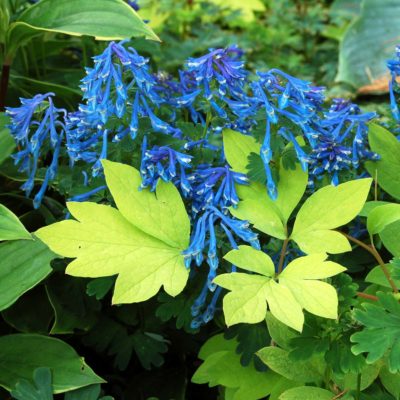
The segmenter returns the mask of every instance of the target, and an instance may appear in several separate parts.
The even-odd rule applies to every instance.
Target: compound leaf
[[[187,283],[188,271],[185,267],[182,252],[189,244],[189,221],[182,200],[173,184],[159,183],[156,194],[138,190],[140,183],[140,174],[135,168],[108,161],[103,162],[107,183],[120,211],[109,206],[86,202],[82,203],[68,203],[68,209],[77,220],[67,220],[40,229],[36,234],[55,252],[65,257],[76,258],[68,266],[66,271],[69,275],[94,278],[118,274],[113,297],[113,303],[128,303],[145,301],[156,294],[162,286],[169,295],[175,296],[181,292]]]

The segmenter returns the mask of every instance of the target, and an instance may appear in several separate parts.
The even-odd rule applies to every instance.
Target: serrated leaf
[[[400,143],[395,136],[391,132],[384,128],[375,124],[370,124],[369,129],[368,138],[371,150],[380,155],[380,160],[367,162],[365,164],[366,168],[371,176],[376,179],[379,186],[385,191],[397,199],[400,199]]]
[[[331,230],[348,223],[360,212],[366,200],[372,180],[367,178],[354,181],[350,181],[336,186],[326,186],[316,192],[307,199],[299,211],[296,219],[291,237],[299,246],[301,250],[308,254],[322,252],[326,252],[335,254],[352,250],[350,244],[344,236],[337,232]]]
[[[70,345],[58,339],[39,335],[27,334],[14,334],[0,337],[0,385],[10,391],[21,379],[30,380],[35,369],[43,366],[47,366],[52,370],[53,378],[52,387],[54,393],[60,393],[97,383],[103,383],[103,380],[93,372],[93,371],[75,351]]]
[[[0,205],[0,241],[5,240],[9,240],[26,239],[31,240],[33,239],[31,235],[25,228],[16,215],[10,210],[1,204]]]
[[[65,257],[76,258],[68,266],[66,272],[71,275],[92,278],[117,275],[113,299],[113,304],[145,301],[155,295],[162,286],[168,294],[175,296],[181,292],[187,283],[188,271],[185,267],[182,252],[189,244],[189,221],[182,200],[173,184],[159,183],[156,194],[146,191],[139,191],[140,175],[137,170],[126,165],[103,161],[107,184],[120,210],[108,206],[91,203],[68,203],[68,209],[77,220],[63,221],[38,230],[37,235],[57,253]]]
[[[388,355],[388,368],[391,373],[396,373],[400,371],[400,304],[392,294],[381,293],[377,293],[378,299],[378,304],[373,304],[363,303],[364,310],[355,309],[354,314],[357,321],[364,325],[364,330],[354,333],[351,337],[351,341],[355,344],[351,347],[354,354],[368,353],[367,358],[367,363],[372,364],[379,360],[387,353]]]
[[[318,316],[336,319],[338,302],[336,290],[327,283],[316,280],[336,275],[346,269],[337,264],[326,260],[326,255],[322,254],[301,257],[291,262],[279,276],[279,284],[273,278],[273,269],[268,258],[260,251],[252,249],[247,246],[241,246],[240,249],[231,251],[224,257],[231,262],[235,261],[238,266],[260,274],[248,274],[236,272],[219,275],[213,280],[216,284],[231,291],[223,298],[223,308],[226,322],[228,326],[239,323],[256,323],[262,321],[265,317],[268,306],[273,316],[280,321],[298,331],[302,330],[304,319],[302,308]],[[256,256],[257,251],[261,254]]]
[[[308,386],[302,386],[300,387],[292,388],[288,390],[281,394],[279,398],[281,400],[306,400],[304,399],[311,400],[331,400],[335,395],[335,394],[327,390],[321,388]]]

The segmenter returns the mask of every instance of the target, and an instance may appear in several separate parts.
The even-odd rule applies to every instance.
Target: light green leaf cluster
[[[56,253],[69,258],[76,258],[68,266],[66,271],[69,275],[84,277],[98,277],[118,275],[113,296],[113,304],[145,301],[156,294],[162,286],[169,295],[175,296],[181,292],[187,283],[188,271],[185,267],[182,252],[189,245],[190,225],[184,205],[178,191],[173,184],[160,181],[155,194],[145,190],[138,191],[141,181],[139,171],[126,165],[103,160],[106,182],[119,210],[109,206],[92,203],[69,203],[67,207],[76,220],[63,221],[43,228],[37,231],[37,236],[42,240]]]
[[[341,253],[351,250],[350,242],[340,233],[333,230],[346,224],[356,217],[363,207],[370,189],[371,178],[347,182],[336,186],[326,186],[312,194],[304,203],[298,212],[290,239],[295,241],[301,250],[307,254],[318,253]],[[297,164],[294,170],[286,169],[281,165],[279,170],[278,197],[276,201],[271,200],[266,191],[265,186],[259,183],[253,182],[248,186],[241,186],[237,189],[241,200],[237,208],[231,208],[231,213],[237,218],[250,221],[255,228],[271,236],[283,240],[288,237],[287,223],[293,211],[299,203],[305,191],[308,179],[308,175]],[[233,131],[227,130],[224,134],[224,148],[227,159],[233,169],[242,172],[246,172],[247,158],[253,152],[259,152],[259,148],[254,139]]]
[[[235,400],[255,400],[263,398],[269,395],[280,382],[281,377],[272,371],[262,372],[257,371],[251,362],[246,368],[240,364],[240,355],[236,353],[237,342],[234,340],[225,340],[222,334],[212,337],[204,344],[199,354],[199,358],[203,360],[202,364],[197,370],[192,378],[192,382],[199,384],[207,383],[211,387],[221,385],[226,387],[226,399]]]
[[[275,270],[272,260],[264,253],[248,246],[239,246],[239,249],[230,252],[223,258],[235,265],[254,274],[236,272],[217,276],[213,281],[218,285],[231,291],[223,298],[223,308],[227,326],[239,323],[256,323],[265,319],[268,304],[271,313],[280,321],[298,331],[302,331],[304,320],[303,309],[319,316],[333,319],[337,318],[338,297],[335,289],[327,283],[319,280],[334,276],[346,269],[336,263],[326,260],[326,254],[315,254],[298,258],[291,262],[279,276],[275,278]]]

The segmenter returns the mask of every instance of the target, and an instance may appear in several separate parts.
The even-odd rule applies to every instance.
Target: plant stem
[[[331,400],[336,400],[340,398],[345,395],[348,391],[348,389],[346,389],[344,390],[332,398]]]
[[[5,60],[3,65],[2,68],[0,82],[0,111],[4,111],[6,98],[8,87],[10,72],[10,63]]]
[[[341,232],[339,233],[341,233],[348,239],[368,251],[376,259],[382,270],[393,291],[393,292],[398,293],[399,291],[395,283],[392,278],[390,273],[387,268],[384,262],[374,245],[370,245],[366,244],[359,240],[345,233]]]
[[[286,238],[283,243],[280,255],[278,267],[278,274],[282,273],[284,261],[288,244],[289,242],[289,238]]]
[[[361,385],[361,374],[360,372],[357,376],[357,387],[356,391],[355,400],[359,400],[360,399]]]
[[[374,301],[378,301],[378,297],[373,295],[368,294],[361,292],[357,292],[357,296],[363,298],[368,299]]]

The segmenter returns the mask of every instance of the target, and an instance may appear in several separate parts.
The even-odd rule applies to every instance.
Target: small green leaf
[[[377,182],[380,187],[396,199],[400,199],[400,143],[392,133],[386,129],[376,124],[370,124],[368,137],[371,150],[379,154],[381,160],[366,162],[365,164],[366,168],[370,174]]]
[[[264,363],[272,370],[288,379],[301,383],[309,383],[314,382],[316,383],[322,380],[325,365],[321,360],[321,358],[315,358],[304,361],[294,361],[289,357],[289,353],[286,351],[277,347],[266,347],[257,352],[257,354]]]
[[[52,270],[49,262],[57,256],[49,250],[45,244],[38,240],[23,240],[21,241],[5,242],[0,245],[0,310],[4,310],[10,306],[23,294],[32,288],[49,275]]]
[[[93,371],[75,351],[75,350],[66,343],[58,339],[39,335],[27,334],[14,334],[0,337],[0,385],[10,391],[21,379],[30,380],[35,369],[44,366],[46,366],[52,370],[53,382],[52,388],[54,393],[60,393],[97,383],[105,382],[98,376]]]
[[[265,253],[257,250],[250,246],[242,245],[236,250],[233,250],[226,254],[223,258],[240,268],[267,276],[273,276],[275,272],[274,264],[269,256]]]
[[[280,396],[280,400],[306,400],[304,399],[311,400],[331,400],[335,395],[335,394],[327,390],[316,387],[306,386],[292,388],[286,391]]]
[[[385,227],[399,220],[400,220],[400,204],[387,204],[374,208],[370,213],[367,220],[367,226],[368,230],[371,235],[377,234],[383,231]]]
[[[377,295],[379,300],[377,304],[363,303],[364,310],[355,309],[354,314],[355,318],[365,327],[362,331],[354,333],[351,337],[351,342],[356,343],[351,347],[354,354],[368,353],[367,359],[367,363],[372,364],[379,360],[387,353],[388,355],[388,368],[391,373],[396,373],[400,371],[400,304],[392,294],[378,293]]]
[[[388,251],[396,257],[400,257],[400,242],[398,239],[400,236],[400,221],[397,221],[393,223],[385,227],[385,228],[379,235],[384,245]]]
[[[16,215],[7,208],[0,203],[0,240],[9,240],[26,239],[31,240],[33,239],[29,232],[25,228]]]
[[[383,271],[381,266],[376,266],[369,272],[365,278],[365,282],[376,284],[385,287],[390,288],[392,287],[388,281]],[[400,287],[400,279],[396,279],[393,275],[396,270],[395,266],[391,264],[386,264],[386,268],[391,276],[392,276],[394,282],[397,287]]]
[[[364,205],[362,209],[359,214],[359,216],[364,217],[368,217],[371,211],[372,211],[376,208],[383,205],[390,204],[390,202],[384,201],[367,201]]]
[[[269,333],[273,341],[285,350],[289,349],[290,345],[290,340],[298,335],[286,325],[281,322],[276,318],[268,311],[266,315],[266,320],[268,328]]]
[[[189,220],[183,203],[178,191],[172,183],[159,182],[156,193],[138,190],[141,180],[139,172],[132,167],[108,161],[103,161],[106,181],[120,210],[107,206],[91,203],[68,203],[68,209],[78,221],[67,220],[40,229],[36,234],[56,252],[64,257],[77,258],[68,265],[66,272],[71,275],[92,278],[117,275],[113,299],[113,304],[139,302],[144,301],[154,296],[162,286],[169,295],[175,296],[181,292],[185,286],[188,278],[188,271],[185,267],[182,252],[189,244]]]
[[[225,129],[223,132],[223,140],[224,150],[225,156],[229,164],[234,171],[244,173],[248,173],[247,165],[248,163],[248,158],[251,153],[259,154],[260,152],[261,145],[257,143],[254,137],[242,134],[239,132],[234,131],[230,129]]]
[[[352,250],[347,239],[339,233],[331,230],[346,224],[356,217],[362,208],[368,195],[371,183],[370,178],[346,182],[335,187],[330,185],[319,190],[310,196],[305,202],[299,211],[295,223],[291,237],[306,254],[315,253],[328,252],[334,254]]]
[[[192,382],[199,384],[207,383],[211,387],[221,385],[231,390],[234,400],[256,400],[268,396],[279,381],[280,377],[272,371],[260,372],[256,370],[252,363],[245,367],[240,364],[240,356],[235,352],[237,342],[233,340],[227,340],[223,339],[223,335],[217,335],[208,340],[202,348],[199,357],[205,360],[197,370],[192,378]]]
[[[394,396],[396,400],[399,400],[400,396],[400,373],[396,373],[394,374],[389,371],[387,367],[388,366],[383,366],[380,371],[379,373],[379,377],[382,384],[388,392]]]

